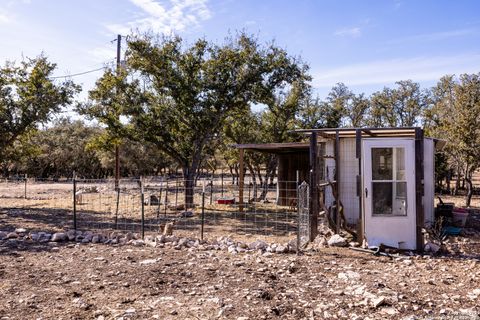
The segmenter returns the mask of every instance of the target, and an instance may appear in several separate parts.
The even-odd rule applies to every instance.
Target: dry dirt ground
[[[189,249],[158,248],[98,244],[44,243],[13,239],[0,241],[0,319],[249,319],[480,319],[480,237],[464,242],[465,238],[455,239],[456,247],[461,247],[460,255],[438,256],[403,256],[399,258],[378,257],[344,248],[324,248],[297,256],[293,254],[269,254],[253,253],[231,254],[225,251],[204,251]],[[0,198],[1,205],[11,208],[0,210],[0,230],[12,231],[19,227],[31,230],[56,232],[71,224],[63,209],[44,210],[43,206],[26,208],[16,205],[14,210],[8,201],[20,201],[20,198]],[[207,239],[213,239],[215,234],[207,232]],[[255,241],[256,235],[247,241]]]
[[[0,242],[0,319],[262,319],[426,319],[477,319],[480,312],[480,260],[473,258],[468,259],[422,256],[396,258],[380,257],[352,251],[346,248],[330,248],[297,256],[293,254],[280,254],[268,255],[256,253],[232,255],[224,251],[197,251],[182,249],[121,246],[98,244],[51,243],[41,244],[27,241],[9,240]]]

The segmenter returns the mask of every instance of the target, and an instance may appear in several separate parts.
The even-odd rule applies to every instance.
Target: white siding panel
[[[356,178],[358,174],[358,159],[356,159],[356,142],[355,138],[345,138],[340,141],[339,159],[340,157],[340,185],[339,183],[340,198],[344,208],[345,216],[349,224],[356,224],[359,216],[359,201],[357,195],[357,185]]]
[[[425,224],[426,226],[430,226],[430,224],[434,222],[434,213],[435,179],[435,151],[434,140],[427,137],[424,141],[424,199],[423,197]]]

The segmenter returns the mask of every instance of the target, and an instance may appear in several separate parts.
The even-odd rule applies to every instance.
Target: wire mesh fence
[[[307,183],[303,182],[298,188],[298,221],[297,244],[297,248],[303,248],[310,240],[310,222],[309,199],[309,187]]]
[[[115,181],[111,179],[92,180],[80,179],[49,180],[31,179],[0,180],[0,208],[5,209],[21,209],[26,218],[67,228],[76,228],[82,230],[118,230],[139,233],[161,233],[168,222],[174,223],[175,234],[179,236],[187,236],[215,238],[221,236],[226,236],[266,238],[271,241],[280,241],[295,238],[297,234],[299,221],[297,211],[297,181],[283,181],[260,185],[256,183],[250,177],[246,177],[242,193],[233,178],[221,176],[202,177],[194,183],[192,204],[185,204],[185,181],[178,177],[154,177],[139,179],[123,179],[119,181],[119,188],[115,188]]]

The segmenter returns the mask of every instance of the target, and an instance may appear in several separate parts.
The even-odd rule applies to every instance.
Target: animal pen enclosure
[[[86,180],[82,179],[58,181],[29,179],[27,183],[21,180],[4,180],[0,182],[0,210],[8,210],[21,216],[28,227],[33,229],[52,228],[75,228],[81,230],[101,230],[108,232],[116,230],[125,232],[146,233],[161,233],[166,223],[175,221],[175,234],[179,236],[214,238],[228,235],[240,239],[253,237],[273,241],[283,242],[296,238],[298,226],[297,203],[296,197],[298,181],[281,181],[267,186],[265,199],[254,201],[253,196],[258,188],[248,176],[242,190],[228,176],[216,175],[198,179],[194,192],[194,209],[184,209],[183,182],[179,177],[153,177],[141,179],[121,179],[116,190],[114,180]],[[240,204],[239,199],[240,192],[251,201]],[[280,198],[282,194],[289,194],[288,202]],[[279,191],[278,186],[287,186],[292,189]]]

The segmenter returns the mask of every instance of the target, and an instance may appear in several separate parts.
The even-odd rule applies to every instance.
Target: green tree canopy
[[[371,107],[368,121],[368,125],[375,127],[410,127],[420,125],[425,111],[429,106],[429,93],[420,89],[420,85],[410,80],[396,82],[397,87],[393,89],[386,87],[381,91],[372,94],[370,99],[371,103]]]
[[[202,161],[211,151],[212,142],[219,138],[223,124],[231,111],[248,108],[251,103],[273,104],[276,92],[305,77],[307,67],[275,45],[262,46],[253,38],[242,34],[220,46],[200,39],[187,48],[179,37],[158,39],[148,35],[136,36],[129,42],[127,53],[127,71],[136,81],[127,81],[128,77],[117,77],[108,83],[119,82],[115,85],[103,86],[101,80],[90,94],[94,102],[82,111],[91,115],[109,126],[109,130],[124,134],[123,130],[128,130],[128,136],[137,140],[150,142],[167,154],[181,166],[186,184],[186,205],[191,206],[193,198],[193,180]],[[115,101],[112,97],[118,90],[119,86],[125,92],[129,90],[129,94],[120,96],[120,102],[106,104],[113,110],[106,113],[98,112],[106,102]],[[120,114],[126,117],[129,125],[119,126]]]
[[[454,163],[462,167],[457,174],[461,171],[464,173],[468,189],[466,200],[466,205],[469,207],[472,195],[472,173],[480,167],[480,74],[463,74],[457,80],[452,76],[446,76],[441,79],[433,90],[433,100],[434,104],[433,109],[429,111],[428,128],[435,136],[446,139],[447,143],[445,149]]]
[[[69,80],[57,83],[51,78],[56,65],[49,62],[45,56],[39,56],[38,58],[22,61],[18,66],[13,63],[8,63],[3,67],[0,68],[0,160],[3,161],[5,156],[9,152],[8,148],[12,146],[17,139],[30,130],[35,130],[39,124],[47,122],[51,120],[52,115],[60,111],[62,107],[71,103],[74,96],[81,89]]]

